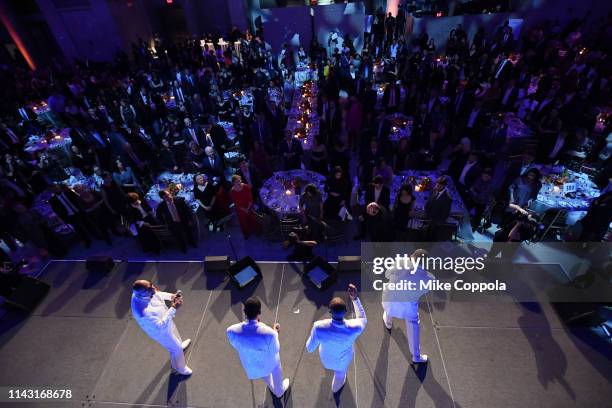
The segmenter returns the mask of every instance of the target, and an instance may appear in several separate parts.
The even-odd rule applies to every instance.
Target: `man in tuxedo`
[[[186,366],[184,351],[191,343],[190,338],[183,341],[174,322],[174,318],[183,301],[182,295],[178,293],[174,294],[160,291],[150,280],[136,280],[132,286],[132,293],[131,308],[133,317],[144,332],[152,339],[168,350],[170,357],[170,363],[173,370],[182,375],[188,376],[192,374],[192,370]],[[167,307],[165,301],[171,301],[171,307]]]
[[[514,106],[517,100],[518,94],[518,88],[516,85],[516,80],[512,77],[508,82],[507,86],[505,87],[501,97],[500,103],[500,107],[505,111],[514,111]]]
[[[7,146],[7,150],[13,150],[17,148],[17,147],[21,145],[21,139],[19,135],[12,129],[4,123],[0,121],[0,144]]]
[[[85,244],[86,247],[90,247],[92,241],[90,235],[95,233],[95,227],[82,206],[80,197],[77,193],[70,189],[65,185],[55,184],[51,186],[52,195],[49,200],[50,205],[55,214],[65,223],[70,225]]]
[[[264,114],[260,112],[255,114],[255,119],[251,125],[251,132],[253,139],[261,144],[265,143],[270,144],[272,140],[269,140],[271,131],[268,123]]]
[[[539,163],[551,163],[560,160],[564,157],[570,146],[570,141],[568,137],[569,132],[567,128],[562,128],[556,136],[552,137],[545,137],[540,140],[538,151]]]
[[[390,205],[390,191],[389,187],[385,186],[384,183],[383,176],[377,175],[370,184],[366,187],[365,194],[365,199],[366,203],[370,203],[374,202],[389,209]]]
[[[382,100],[382,105],[388,113],[397,111],[400,105],[400,89],[399,84],[393,83],[388,85],[385,89]]]
[[[187,146],[193,141],[199,146],[202,147],[206,146],[205,137],[202,130],[199,126],[194,126],[190,118],[184,118],[184,127],[182,131],[182,136]]]
[[[279,354],[280,346],[278,335],[281,326],[277,323],[270,327],[260,321],[261,311],[261,301],[255,297],[250,297],[244,304],[245,321],[233,325],[227,328],[226,332],[229,343],[236,349],[243,367],[249,380],[263,379],[272,393],[278,398],[282,397],[289,387],[289,378],[283,378],[283,372]]]
[[[237,173],[241,177],[243,182],[251,187],[254,201],[258,201],[259,194],[259,190],[263,183],[259,173],[254,166],[249,165],[248,160],[240,160],[239,167]]]
[[[474,92],[470,90],[466,89],[466,86],[462,81],[457,88],[457,92],[453,98],[452,103],[450,109],[450,114],[452,121],[456,123],[463,122],[468,115],[471,110],[470,108],[474,101]]]
[[[373,169],[380,160],[384,158],[384,152],[379,147],[379,142],[375,139],[371,139],[369,147],[362,153],[359,163],[360,172],[361,178],[361,182],[365,184],[371,179],[373,173]]]
[[[206,140],[205,139],[206,146],[212,147],[217,151],[220,158],[224,161],[224,156],[226,151],[229,146],[229,141],[225,129],[217,123],[213,124],[208,133],[205,134]]]
[[[290,131],[285,132],[285,139],[280,143],[279,151],[283,161],[283,166],[284,170],[300,169],[301,165],[301,157],[303,150],[300,142],[294,139]]]
[[[428,200],[425,205],[425,209],[427,217],[430,221],[429,236],[434,242],[439,240],[441,237],[440,231],[440,226],[446,223],[450,214],[452,199],[447,189],[448,181],[447,176],[441,176],[437,179],[433,190]]]
[[[360,301],[355,285],[349,284],[347,292],[352,302],[356,317],[352,319],[345,319],[347,308],[346,302],[341,297],[334,297],[329,304],[329,311],[331,315],[331,319],[320,320],[314,323],[306,345],[307,352],[311,353],[318,349],[321,361],[325,368],[334,372],[331,389],[333,393],[340,391],[345,384],[347,371],[353,358],[353,344],[365,328],[367,321],[364,309]]]
[[[186,254],[186,245],[188,241],[195,249],[197,247],[191,230],[193,216],[190,209],[187,205],[182,197],[173,197],[169,191],[165,190],[160,190],[159,195],[162,201],[157,208],[157,216],[159,220],[167,225],[169,229],[176,239],[180,246],[182,251]]]
[[[457,166],[458,172],[450,176],[456,184],[455,184],[459,193],[464,197],[467,192],[474,182],[481,174],[481,168],[479,164],[479,157],[474,151],[470,152],[465,161]]]
[[[475,102],[473,107],[467,116],[465,126],[467,132],[471,140],[473,140],[479,137],[481,131],[485,125],[486,117],[486,112],[483,106],[483,101],[478,98]]]
[[[212,180],[214,184],[220,183],[223,184],[224,182],[224,166],[222,161],[213,148],[208,146],[204,149],[206,156],[202,163],[202,172],[207,175],[208,178]]]

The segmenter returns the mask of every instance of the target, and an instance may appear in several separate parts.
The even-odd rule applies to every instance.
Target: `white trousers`
[[[268,376],[263,377],[263,379],[273,394],[280,398],[284,394],[283,385],[283,374],[282,365],[279,363],[272,371]]]
[[[340,390],[344,384],[346,379],[347,372],[345,371],[334,371],[334,376],[332,382],[332,393],[335,393]]]
[[[170,355],[170,359],[171,367],[175,370],[180,373],[185,371],[186,365],[184,353],[182,348],[180,344],[178,346],[174,345],[171,347],[166,347]]]
[[[420,322],[419,318],[418,314],[405,319],[407,337],[408,341],[409,349],[414,359],[415,358],[419,358],[421,354],[420,351]],[[392,318],[386,312],[384,315],[385,322],[389,327],[392,323]]]

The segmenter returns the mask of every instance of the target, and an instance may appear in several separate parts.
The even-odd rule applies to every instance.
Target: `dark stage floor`
[[[119,263],[111,274],[97,277],[86,274],[84,262],[56,262],[49,264],[40,278],[52,284],[52,291],[32,315],[20,320],[9,314],[0,325],[0,386],[72,388],[75,397],[73,403],[19,404],[15,406],[68,407],[182,406],[203,407],[408,407],[610,407],[612,399],[612,360],[609,348],[594,346],[587,330],[569,333],[548,305],[486,304],[443,302],[431,297],[421,303],[422,350],[430,356],[430,365],[415,370],[408,364],[409,354],[404,325],[397,320],[390,336],[382,326],[380,300],[372,293],[364,293],[362,298],[369,321],[367,328],[356,344],[355,360],[350,369],[347,386],[336,400],[330,392],[331,375],[322,368],[317,354],[306,353],[304,345],[313,321],[326,316],[326,305],[335,291],[319,292],[304,285],[296,265],[280,263],[262,263],[263,279],[257,286],[240,291],[235,290],[222,273],[202,274],[203,264],[183,262]],[[253,294],[258,295],[264,304],[262,320],[270,324],[277,320],[281,325],[281,358],[285,373],[292,381],[291,391],[285,401],[273,400],[264,383],[247,381],[237,356],[226,340],[225,328],[242,319],[241,302]],[[130,283],[138,277],[151,279],[163,290],[183,289],[186,304],[177,313],[176,322],[183,337],[195,339],[187,354],[188,364],[195,372],[189,380],[171,376],[167,353],[142,333],[130,314]],[[349,281],[359,281],[359,274],[342,274],[336,288],[345,288]]]

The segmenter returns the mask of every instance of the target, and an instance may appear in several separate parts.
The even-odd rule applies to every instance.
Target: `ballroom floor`
[[[354,362],[351,366],[346,387],[336,399],[330,394],[331,375],[323,370],[317,355],[305,352],[304,345],[313,321],[326,316],[326,305],[330,298],[351,281],[359,283],[359,273],[341,274],[337,285],[322,293],[301,279],[298,265],[272,262],[262,264],[263,280],[241,291],[234,289],[223,273],[203,273],[202,262],[120,262],[109,275],[88,274],[81,261],[52,261],[43,271],[40,278],[51,284],[52,290],[31,316],[22,319],[10,313],[0,321],[0,384],[7,386],[52,386],[71,389],[75,397],[71,403],[19,404],[23,406],[60,407],[182,406],[199,407],[426,407],[609,407],[612,372],[612,350],[588,330],[567,331],[549,305],[505,303],[487,304],[450,302],[431,297],[421,302],[422,351],[430,355],[430,364],[415,369],[408,364],[409,355],[404,325],[398,322],[390,335],[383,329],[379,294],[363,292],[362,299],[369,321],[367,328],[356,344]],[[280,322],[281,358],[285,373],[292,381],[291,391],[285,400],[273,399],[262,381],[247,381],[236,354],[225,339],[225,328],[242,319],[241,302],[251,295],[259,295],[263,304],[262,320],[270,324]],[[183,289],[186,304],[177,312],[176,323],[183,337],[194,339],[187,353],[188,363],[195,373],[188,379],[171,375],[167,353],[141,332],[130,313],[130,284],[137,278],[151,279],[163,290]]]

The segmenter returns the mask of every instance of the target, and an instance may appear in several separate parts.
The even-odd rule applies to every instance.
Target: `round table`
[[[389,121],[390,127],[389,140],[393,142],[397,143],[403,138],[410,138],[412,133],[413,125],[413,119],[404,115],[400,113],[393,113],[395,114],[388,115],[386,119]]]
[[[318,188],[322,195],[323,201],[327,195],[324,191],[325,181],[325,177],[315,172],[307,170],[291,170],[275,172],[272,177],[268,178],[264,183],[259,192],[262,203],[280,215],[299,214],[299,200],[301,193],[306,185],[313,184]],[[294,188],[291,184],[292,180],[298,180],[298,187]]]
[[[542,213],[548,210],[564,210],[568,212],[579,211],[586,211],[594,199],[600,195],[600,191],[592,180],[585,173],[581,173],[559,167],[545,166],[535,166],[538,167],[543,176],[542,187],[535,202],[533,203],[532,208],[535,212]]]
[[[391,208],[402,185],[408,183],[414,186],[415,205],[414,206],[415,211],[419,211],[424,210],[425,204],[432,192],[433,187],[439,175],[435,172],[431,171],[406,170],[394,175],[391,187]],[[452,200],[450,215],[453,217],[461,217],[465,214],[466,210],[465,206],[454,185],[450,179],[447,188]],[[430,179],[429,188],[425,189],[421,187],[426,178]]]
[[[177,196],[184,198],[187,205],[191,208],[194,213],[197,211],[199,205],[194,198],[193,192],[193,174],[184,173],[176,174],[164,172],[157,179],[157,183],[151,186],[145,197],[150,206],[155,209],[160,204],[162,199],[159,196],[159,191],[171,187],[178,188]]]

